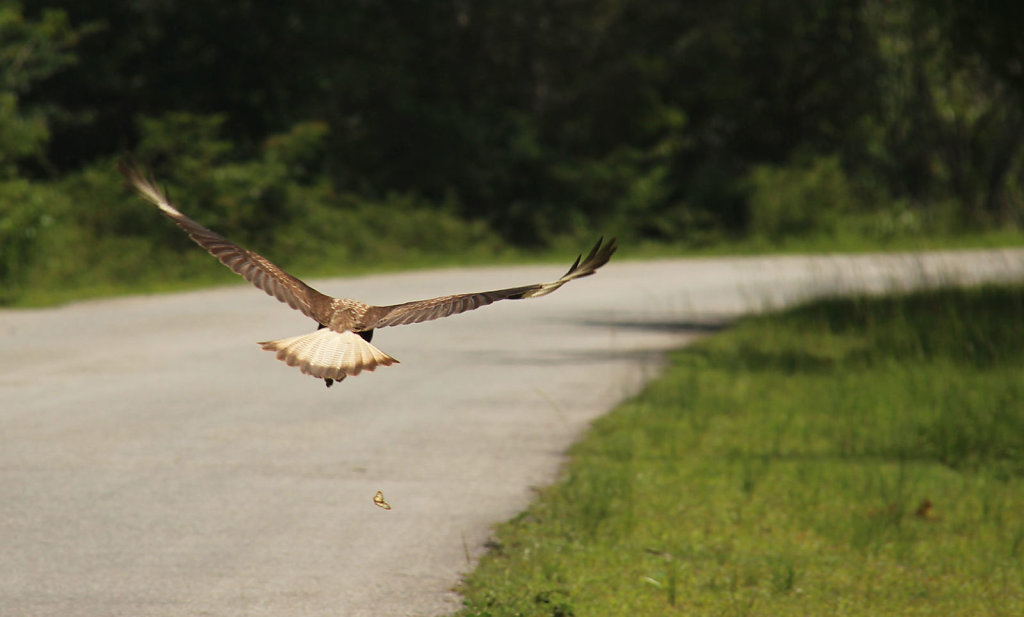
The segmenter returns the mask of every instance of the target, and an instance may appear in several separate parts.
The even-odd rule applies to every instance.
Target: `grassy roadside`
[[[561,483],[544,491],[530,509],[498,530],[495,547],[464,583],[466,607],[459,616],[541,615],[557,617],[593,615],[1024,615],[1024,288],[987,288],[967,291],[932,291],[899,298],[823,301],[777,315],[749,318],[729,331],[675,354],[672,368],[641,395],[599,421],[574,451]]]
[[[86,259],[74,254],[56,253],[48,263],[5,294],[0,293],[0,309],[46,307],[81,300],[137,294],[164,293],[235,284],[248,284],[190,243],[185,243],[184,253],[176,253],[159,246],[151,246],[137,251],[143,256],[124,263],[99,257]],[[549,248],[541,250],[516,249],[496,242],[453,243],[445,250],[395,247],[371,258],[353,259],[348,247],[313,243],[311,247],[293,247],[288,251],[263,250],[265,255],[303,279],[362,275],[418,269],[535,263],[568,264],[577,253],[586,252],[600,233],[555,239]],[[723,241],[705,246],[679,245],[655,242],[621,242],[615,260],[787,253],[799,254],[1007,248],[1024,246],[1024,233],[1012,230],[965,233],[953,236],[899,237],[884,241],[858,236],[813,236],[772,243],[757,238]],[[67,265],[84,259],[84,263],[96,263],[89,267]],[[172,237],[177,237],[172,225],[165,224]]]

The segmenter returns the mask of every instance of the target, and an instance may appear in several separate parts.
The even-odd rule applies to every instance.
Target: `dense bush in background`
[[[215,3],[45,0],[29,3],[0,0],[0,302],[11,302],[25,281],[73,281],[83,286],[191,271],[188,241],[124,190],[113,169],[117,157],[129,150],[149,165],[197,219],[292,266],[319,252],[340,263],[453,250],[490,254],[504,246],[536,247],[596,232],[686,247],[751,237],[777,242],[810,234],[854,233],[881,240],[900,236],[1020,225],[1024,202],[1024,46],[1014,24],[1024,23],[1024,9],[1012,3],[986,3],[968,9],[961,3],[918,0],[738,0],[563,2],[532,0],[510,3],[457,0],[447,3],[369,1],[265,3],[231,0]]]

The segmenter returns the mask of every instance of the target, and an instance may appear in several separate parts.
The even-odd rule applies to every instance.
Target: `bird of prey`
[[[319,323],[317,331],[299,336],[259,343],[264,350],[276,352],[276,357],[290,366],[298,366],[302,373],[324,380],[328,388],[336,381],[399,362],[370,343],[376,328],[418,323],[450,316],[500,301],[538,297],[551,293],[570,281],[591,275],[608,261],[616,249],[615,238],[606,243],[600,238],[585,258],[579,256],[564,276],[554,281],[491,291],[452,295],[386,306],[375,306],[351,299],[335,298],[319,292],[258,254],[235,244],[181,213],[158,187],[153,177],[130,161],[121,161],[118,168],[130,185],[187,233],[192,239],[226,266],[260,289]]]

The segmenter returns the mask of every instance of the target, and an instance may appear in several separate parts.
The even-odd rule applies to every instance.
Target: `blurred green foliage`
[[[836,225],[840,217],[851,210],[853,195],[850,185],[837,157],[816,158],[808,166],[795,166],[777,167],[767,165],[755,166],[749,176],[749,200],[751,228],[757,233],[765,235],[774,240],[782,239],[789,235],[801,236],[815,233],[834,234]]]
[[[266,3],[232,0],[201,6],[176,0],[86,3],[70,0],[0,1],[0,184],[0,250],[1,302],[12,302],[25,284],[41,287],[116,278],[82,270],[110,265],[126,284],[176,262],[189,243],[121,189],[112,163],[126,151],[151,165],[186,211],[218,231],[274,255],[300,256],[326,250],[335,261],[453,251],[486,255],[510,246],[534,249],[599,233],[686,248],[753,238],[783,246],[807,235],[858,234],[869,242],[963,230],[1017,229],[1024,211],[1024,52],[1012,24],[1024,20],[1017,5],[990,3],[967,10],[953,2],[861,0],[718,1],[611,0],[595,3],[457,1],[449,3],[314,2]],[[62,250],[95,257],[64,260],[46,243],[59,236]],[[70,280],[47,280],[42,272],[61,273]]]

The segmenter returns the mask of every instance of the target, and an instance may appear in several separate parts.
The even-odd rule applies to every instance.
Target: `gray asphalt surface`
[[[815,295],[943,283],[1024,278],[1024,251],[993,251],[886,256],[740,258],[618,262],[543,299],[501,303],[443,321],[379,330],[373,342],[402,362],[328,388],[262,352],[254,342],[309,332],[311,321],[249,286],[170,295],[87,302],[49,310],[0,311],[0,616],[9,617],[244,615],[303,616],[438,615],[460,608],[453,588],[483,550],[492,526],[525,508],[535,487],[555,481],[568,445],[594,420],[657,374],[663,351],[686,343],[743,313],[781,306]],[[311,282],[326,293],[383,303],[553,279],[564,265],[543,267],[464,269]],[[379,489],[394,508],[387,512],[371,502]]]

